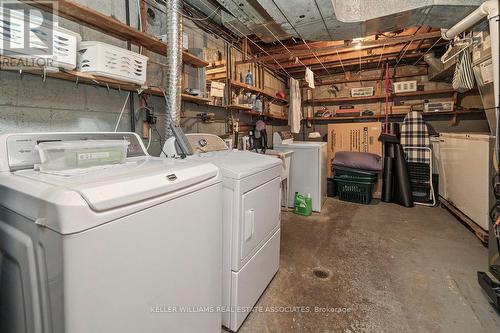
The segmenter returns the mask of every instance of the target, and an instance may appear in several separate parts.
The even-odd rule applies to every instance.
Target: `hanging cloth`
[[[289,79],[290,95],[289,107],[288,120],[288,124],[291,128],[291,132],[296,134],[300,132],[300,128],[302,117],[301,106],[302,102],[301,100],[300,85],[298,80],[291,78]]]
[[[473,72],[471,56],[469,50],[464,50],[466,51],[462,51],[457,62],[454,74],[452,85],[455,90],[461,93],[471,90],[474,86],[475,81]]]
[[[312,70],[308,67],[306,67],[305,76],[305,80],[308,84],[308,87],[313,89],[315,88],[314,79],[314,74]]]

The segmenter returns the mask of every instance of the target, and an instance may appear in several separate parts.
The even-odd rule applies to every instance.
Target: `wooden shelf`
[[[230,82],[232,86],[236,86],[245,90],[264,95],[266,97],[271,99],[271,102],[276,102],[282,104],[288,104],[288,100],[280,98],[267,92],[263,89],[240,82],[236,80],[230,80]]]
[[[267,117],[277,120],[287,120],[289,119],[285,116],[279,116],[270,114],[266,114]]]
[[[261,116],[262,114],[258,112],[254,111],[245,111],[242,113],[254,116]]]
[[[181,97],[182,101],[195,103],[196,104],[206,104],[212,101],[211,100],[211,99],[198,96],[195,96],[187,94],[181,94]]]
[[[273,102],[277,102],[278,104],[287,105],[289,104],[288,100],[280,98],[276,96],[270,101]]]
[[[49,77],[73,82],[76,84],[83,84],[96,85],[112,89],[128,91],[141,92],[159,96],[163,96],[163,93],[159,87],[152,87],[142,86],[132,83],[118,80],[75,71],[60,71],[58,72],[47,72],[45,76]],[[193,96],[186,94],[181,94],[182,101],[189,102],[201,105],[211,102],[210,99],[197,96]],[[38,70],[29,70],[22,73],[39,76],[42,80],[42,72]],[[11,71],[5,70],[9,72],[18,73],[15,71]]]
[[[456,91],[453,89],[437,89],[435,90],[421,91],[417,91],[401,93],[394,93],[393,92],[392,97],[409,97],[425,95],[444,94],[454,93]]]
[[[321,121],[330,122],[328,121],[336,122],[340,122],[343,120],[366,120],[381,119],[385,119],[385,115],[374,115],[372,116],[366,116],[344,117],[310,117],[302,119],[308,121]],[[421,113],[423,117],[428,117],[448,115],[457,115],[477,113],[483,112],[483,110],[466,110],[462,111],[449,111],[427,112],[423,112]],[[390,118],[404,118],[407,114],[393,114],[388,116]]]
[[[231,85],[236,86],[240,88],[242,88],[246,90],[261,94],[264,94],[269,95],[265,93],[264,90],[254,86],[249,85],[245,83],[240,82],[236,80],[230,80]]]
[[[182,54],[183,62],[193,66],[194,67],[201,68],[206,67],[210,64],[204,60],[197,57],[187,52],[188,51],[183,51],[183,56]]]
[[[67,19],[87,26],[103,32],[108,35],[124,40],[132,42],[160,55],[166,55],[168,51],[167,45],[155,37],[139,30],[119,21],[112,17],[101,13],[93,9],[70,0],[57,0],[57,15]],[[183,50],[183,61],[195,67],[206,67],[209,63]],[[52,10],[50,2],[42,0],[34,0],[29,4],[46,11],[51,12]]]
[[[320,104],[336,103],[349,102],[354,103],[357,101],[365,101],[372,100],[370,101],[385,99],[385,96],[367,96],[365,97],[346,97],[330,98],[326,98],[309,100],[305,100],[304,99],[303,104],[315,104],[313,105]]]
[[[238,110],[249,111],[253,111],[253,108],[248,106],[243,105],[239,105],[233,104],[231,105],[230,105],[225,106],[229,109]],[[256,111],[255,113],[257,113]]]
[[[327,98],[308,100],[304,100],[302,104],[311,104],[315,105],[320,104],[344,103],[345,102],[354,104],[359,101],[366,101],[385,100],[385,95],[374,95],[376,96],[356,97],[345,97],[331,98]],[[440,94],[448,94],[456,92],[452,89],[436,89],[438,90],[418,91],[411,92],[392,94],[388,98],[401,97],[407,97],[422,96]]]

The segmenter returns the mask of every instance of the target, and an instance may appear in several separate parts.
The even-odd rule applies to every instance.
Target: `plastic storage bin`
[[[334,166],[334,179],[338,196],[340,200],[364,204],[369,204],[372,199],[373,188],[377,180],[378,174],[377,172],[361,170],[344,167]]]
[[[78,47],[78,71],[85,72],[100,76],[134,83],[142,85],[146,82],[147,65],[148,57],[136,53],[116,46],[96,41],[86,41],[80,43]]]
[[[356,169],[345,167],[334,166],[333,170],[335,178],[341,178],[346,180],[350,180],[370,182],[376,182],[378,175],[378,173],[374,171],[368,171]]]
[[[350,180],[346,180],[341,178],[335,178],[335,180],[337,187],[338,196],[340,200],[363,204],[368,204],[371,202],[372,198],[373,187],[375,183]]]
[[[96,166],[123,163],[127,155],[127,149],[129,142],[125,140],[76,140],[74,141],[66,141],[44,142],[40,143],[36,146],[38,150],[41,162],[39,167],[41,171],[57,171],[86,168]]]
[[[21,53],[15,53],[15,48],[23,49],[24,43],[24,26],[25,21],[24,17],[17,15],[13,10],[9,22],[4,22],[0,27],[0,54],[8,56],[12,58],[27,60],[34,59],[51,59],[51,61],[45,61],[47,70],[61,68],[71,70],[76,69],[77,55],[77,46],[81,41],[81,36],[77,33],[71,31],[54,25],[49,27],[41,26],[37,28],[38,32],[37,35],[31,34],[30,40],[30,44],[37,47],[37,55],[28,55]],[[9,54],[6,54],[4,46],[8,42],[4,38],[10,34],[10,42],[12,47]],[[31,15],[31,22],[38,25],[36,16]],[[50,42],[50,35],[52,35],[52,49],[46,47]],[[44,64],[44,62],[34,62],[39,66]]]

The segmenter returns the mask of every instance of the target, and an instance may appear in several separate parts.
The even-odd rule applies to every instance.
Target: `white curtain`
[[[288,120],[288,124],[291,128],[292,133],[300,133],[300,127],[302,118],[302,114],[300,85],[298,80],[291,78],[289,80],[290,94],[289,109]]]

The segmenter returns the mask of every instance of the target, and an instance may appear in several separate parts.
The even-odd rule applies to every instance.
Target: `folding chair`
[[[408,167],[408,171],[413,200],[415,204],[427,206],[435,206],[436,202],[432,180],[432,163],[431,159],[432,153],[427,126],[420,113],[413,111],[406,115],[400,128],[401,138],[401,144],[405,152]]]

